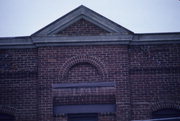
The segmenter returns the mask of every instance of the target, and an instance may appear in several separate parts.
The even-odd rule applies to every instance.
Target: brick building
[[[98,121],[116,121],[153,120],[159,118],[165,118],[180,117],[180,33],[166,33],[144,34],[136,34],[129,30],[119,25],[91,10],[82,5],[74,10],[30,36],[25,37],[5,38],[0,38],[0,120],[7,121]]]

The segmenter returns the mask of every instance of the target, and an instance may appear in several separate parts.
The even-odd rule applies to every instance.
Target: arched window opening
[[[155,110],[152,114],[152,118],[155,119],[165,119],[162,121],[166,121],[167,118],[167,121],[179,121],[180,119],[179,120],[180,116],[180,110],[176,109],[166,108],[167,109],[163,109],[156,111]],[[179,117],[178,119],[176,118]]]
[[[0,113],[0,121],[15,121],[15,117],[11,115],[3,113]]]

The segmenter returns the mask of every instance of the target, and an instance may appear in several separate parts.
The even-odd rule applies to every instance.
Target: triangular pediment
[[[102,28],[90,22],[85,19],[81,18],[83,19],[81,19],[77,21],[65,28],[56,33],[56,35],[69,36],[84,36],[91,35],[89,36],[94,35],[104,35],[110,33],[109,31]]]
[[[52,36],[50,35],[57,36],[86,36],[101,35],[105,35],[114,33],[125,34],[125,35],[133,33],[127,29],[115,23],[99,14],[95,12],[84,6],[80,6],[69,13],[62,17],[45,27],[40,30],[32,35],[33,36]]]

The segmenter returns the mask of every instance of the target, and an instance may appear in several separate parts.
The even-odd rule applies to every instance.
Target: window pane
[[[14,121],[15,118],[13,118],[15,117],[8,114],[6,114],[0,113],[0,121]]]
[[[68,121],[97,121],[97,115],[95,114],[79,114],[77,115],[69,115],[68,117]]]

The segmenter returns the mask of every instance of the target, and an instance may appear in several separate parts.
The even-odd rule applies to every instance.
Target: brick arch
[[[164,102],[160,102],[160,103],[153,104],[151,110],[151,112],[157,111],[162,109],[169,108],[176,109],[180,110],[180,103]]]
[[[60,73],[61,76],[60,77],[61,80],[63,80],[67,77],[68,73],[71,68],[72,67],[77,64],[82,63],[88,63],[92,65],[97,69],[100,74],[102,79],[104,80],[106,78],[107,74],[107,72],[103,63],[97,58],[92,56],[83,55],[81,56],[75,56],[66,61],[62,66]]]
[[[16,112],[16,109],[12,107],[0,105],[0,113],[4,113],[7,114],[14,116],[15,116]]]

